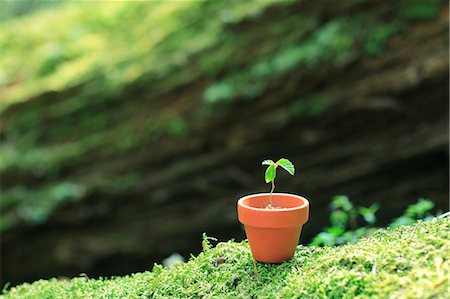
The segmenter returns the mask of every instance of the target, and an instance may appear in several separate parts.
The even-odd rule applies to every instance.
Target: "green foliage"
[[[55,7],[56,11],[49,8],[23,18],[11,19],[0,23],[0,63],[3,67],[0,73],[0,84],[3,88],[1,109],[8,109],[9,105],[38,97],[43,93],[53,93],[40,99],[33,107],[11,115],[4,129],[5,138],[0,146],[0,171],[6,175],[12,172],[37,173],[41,179],[56,175],[65,167],[81,162],[94,152],[98,159],[135,149],[141,145],[156,142],[161,138],[185,138],[190,132],[187,119],[177,111],[161,112],[151,116],[152,107],[139,108],[143,115],[129,116],[135,105],[143,105],[139,101],[122,96],[125,86],[152,86],[151,93],[155,94],[201,75],[204,70],[193,65],[187,58],[228,40],[237,41],[227,44],[227,49],[233,49],[247,41],[240,39],[230,39],[226,26],[243,19],[255,17],[273,2],[231,2],[228,8],[219,3],[211,4],[192,1],[172,3],[152,1],[135,3],[109,2],[97,3],[97,8],[86,15],[85,7],[93,4],[71,2]],[[71,90],[60,100],[41,106],[52,94],[75,87],[79,86],[73,95]],[[224,64],[229,64],[221,51],[217,51],[216,55],[200,55],[215,60],[214,66],[217,70],[219,59]],[[226,9],[232,9],[224,23],[219,17],[204,18],[204,15],[222,15]],[[27,52],[27,63],[23,65],[23,55]],[[187,72],[178,72],[181,66]]]
[[[428,199],[423,198],[419,198],[417,203],[409,206],[406,210],[404,214],[400,217],[394,220],[390,225],[392,227],[396,227],[404,225],[411,225],[415,223],[419,219],[427,219],[432,216],[429,211],[434,207],[434,203]]]
[[[429,19],[435,16],[438,12],[441,5],[447,1],[443,0],[427,0],[429,1],[423,0],[403,0],[399,2],[401,9],[401,14],[405,17],[412,20],[421,19]]]
[[[292,162],[287,159],[283,158],[281,158],[275,163],[279,166],[280,166],[288,172],[289,174],[294,175],[295,173],[295,168]]]
[[[210,241],[217,241],[217,239],[212,237],[207,236],[206,233],[203,233],[202,236],[202,247],[203,251],[206,251],[212,248],[213,247]]]
[[[275,163],[273,160],[267,159],[268,160],[264,160],[262,163],[262,165],[271,165]]]
[[[368,207],[355,207],[348,197],[343,195],[334,196],[330,205],[331,210],[330,217],[330,226],[326,228],[312,239],[311,245],[322,245],[331,246],[349,243],[354,243],[363,236],[368,236],[378,229],[374,226],[376,221],[376,213],[379,209],[379,205],[376,203]],[[428,220],[431,216],[429,212],[434,206],[434,203],[428,199],[419,198],[417,203],[410,205],[402,216],[394,220],[389,226],[396,227],[406,225],[412,225],[420,219]],[[358,227],[360,221],[364,221],[364,225]]]
[[[292,102],[289,107],[289,111],[292,115],[296,116],[309,117],[314,117],[319,115],[330,109],[335,102],[333,98],[326,94],[322,93],[315,93],[303,98],[299,99]]]
[[[211,104],[229,101],[235,96],[235,92],[232,85],[228,83],[224,82],[220,83],[217,83],[209,87],[205,92],[204,97],[206,102]]]
[[[182,138],[187,137],[187,136],[189,132],[189,128],[187,122],[181,117],[170,117],[167,121],[166,127],[166,131],[169,136],[173,137]]]
[[[266,183],[274,182],[276,175],[276,169],[280,166],[288,172],[289,174],[294,175],[295,173],[295,168],[292,162],[287,159],[283,158],[282,158],[275,162],[271,160],[264,160],[261,165],[268,165],[268,166],[265,173],[265,179]]]
[[[243,19],[255,17],[266,7],[273,4],[273,1],[230,1],[227,7],[220,3],[212,4],[195,1],[173,2],[157,1],[129,3],[125,2],[105,2],[96,4],[96,8],[85,14],[86,9],[90,4],[71,1],[55,8],[43,10],[26,18],[12,19],[0,23],[0,29],[3,33],[0,37],[0,62],[3,67],[0,84],[8,87],[4,92],[5,105],[26,100],[47,91],[59,91],[96,80],[95,88],[104,94],[145,78],[160,79],[170,74],[178,74],[171,77],[172,88],[187,78],[199,75],[199,69],[192,69],[188,72],[177,72],[180,68],[190,66],[189,57],[227,40],[226,26]],[[226,63],[221,52],[217,54],[222,58],[212,59],[216,62]],[[27,53],[27,65],[22,65],[23,52]],[[227,11],[229,16],[225,23],[221,18]],[[288,1],[277,5],[287,5]],[[203,18],[206,13],[211,18]]]
[[[0,21],[2,21],[13,18],[22,17],[37,11],[67,2],[72,0],[45,1],[35,0],[11,0],[7,1],[0,1]]]
[[[6,192],[2,192],[2,199],[0,202],[0,210],[2,213],[0,224],[0,231],[4,230],[18,222],[23,221],[34,224],[39,224],[45,222],[49,214],[55,206],[62,202],[72,201],[76,201],[80,199],[86,194],[86,190],[85,186],[72,182],[62,182],[35,190],[20,186],[16,186],[7,190]]]
[[[337,68],[344,66],[355,60],[364,53],[376,56],[383,54],[384,46],[389,39],[407,27],[408,20],[416,18],[429,18],[435,16],[443,2],[438,0],[427,1],[417,0],[399,2],[398,15],[389,22],[385,20],[375,20],[367,14],[358,14],[346,17],[333,19],[321,26],[317,18],[306,16],[295,20],[295,24],[291,24],[289,19],[282,21],[280,27],[294,26],[298,29],[294,40],[283,44],[266,55],[257,58],[235,72],[231,72],[225,77],[212,83],[205,91],[203,95],[204,103],[209,104],[230,103],[235,99],[242,98],[251,100],[263,94],[272,78],[283,75],[293,69],[298,69],[302,71],[308,71],[321,65],[325,65]],[[316,108],[310,113],[321,113]]]
[[[246,98],[251,99],[259,95],[265,90],[270,78],[283,73],[300,66],[306,69],[311,69],[320,64],[331,64],[335,66],[340,66],[346,64],[354,58],[353,42],[356,34],[355,27],[351,24],[355,20],[351,18],[343,18],[330,21],[321,27],[315,30],[311,37],[305,40],[300,39],[297,43],[292,43],[284,47],[267,57],[263,57],[244,69],[232,74],[220,81],[214,83],[205,90],[204,97],[204,102],[211,104],[222,102],[228,102],[237,97],[242,96]],[[313,18],[303,18],[305,19],[297,21],[303,24],[301,31],[298,35],[304,35],[317,24],[317,20]]]
[[[370,226],[376,221],[375,213],[379,208],[378,204],[374,204],[369,207],[355,207],[348,197],[343,195],[334,196],[330,205],[331,210],[330,217],[330,227],[325,228],[324,231],[313,238],[311,245],[322,245],[331,246],[348,243],[355,243],[360,238],[373,232],[374,228]],[[364,226],[357,229],[359,217],[362,217],[363,219],[369,226]]]
[[[265,179],[266,183],[269,183],[275,180],[276,174],[276,168],[275,164],[272,164],[268,166],[265,173]]]
[[[170,268],[164,268],[156,264],[151,272],[138,273],[123,277],[92,279],[80,277],[69,280],[41,280],[30,284],[26,283],[12,288],[4,294],[4,298],[181,298],[366,298],[447,298],[450,285],[450,217],[419,223],[413,226],[378,231],[369,238],[361,239],[356,244],[334,247],[314,248],[299,246],[294,256],[290,261],[279,264],[257,264],[258,278],[254,275],[252,258],[247,242],[236,243],[232,241],[217,244],[213,249],[208,238],[204,239],[204,251],[196,257],[192,257],[189,262],[178,264]],[[219,258],[224,263],[216,263]]]
[[[134,185],[140,178],[137,173],[128,173],[123,175],[113,176],[106,174],[97,173],[87,177],[85,182],[63,181],[59,181],[36,188],[28,188],[18,185],[1,192],[0,211],[2,217],[0,219],[0,232],[12,227],[18,223],[22,223],[28,225],[36,225],[44,223],[53,210],[59,205],[68,202],[73,202],[81,200],[93,190],[101,190],[102,192],[112,194],[122,192]]]
[[[388,41],[390,37],[399,32],[399,26],[401,25],[395,24],[389,24],[387,25],[382,25],[378,26],[372,30],[368,36],[365,44],[365,48],[366,52],[372,55],[378,56],[383,52],[383,48],[384,44]]]
[[[59,184],[58,177],[72,167],[82,164],[89,165],[92,159],[107,161],[115,159],[124,153],[133,154],[139,147],[156,145],[163,139],[182,139],[188,137],[202,120],[203,115],[184,108],[177,99],[170,97],[161,105],[160,96],[196,80],[202,83],[196,92],[183,92],[182,97],[195,107],[224,111],[209,104],[231,103],[235,100],[252,100],[263,94],[273,80],[277,80],[294,72],[306,75],[317,67],[333,69],[344,67],[365,53],[380,54],[386,41],[401,28],[407,30],[407,20],[424,14],[420,8],[426,2],[405,5],[408,1],[402,1],[389,19],[363,12],[365,4],[355,3],[355,15],[326,19],[302,12],[290,13],[275,22],[265,22],[265,15],[275,8],[282,13],[293,11],[291,1],[125,1],[90,3],[64,0],[55,5],[38,1],[0,1],[0,64],[1,114],[5,115],[0,146],[0,171],[4,177],[38,178],[42,185],[27,191],[29,197],[40,203],[29,207],[57,207],[47,191]],[[314,117],[328,110],[336,102],[329,94],[314,93],[303,95],[289,106],[288,117]],[[95,182],[74,182],[89,191],[101,186],[107,191],[115,188],[113,183],[105,183],[107,175],[96,174]],[[20,218],[16,212],[26,201],[23,196],[11,196],[17,200],[16,205],[11,201],[3,219]],[[423,11],[436,11],[443,2],[438,0],[436,5],[432,3]]]

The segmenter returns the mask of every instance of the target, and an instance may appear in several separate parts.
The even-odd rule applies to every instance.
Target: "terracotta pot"
[[[244,224],[245,230],[250,246],[252,254],[255,260],[266,263],[280,263],[292,258],[299,240],[303,224],[306,223],[309,217],[309,204],[308,200],[298,195],[283,193],[273,193],[272,198],[272,205],[275,207],[281,207],[285,209],[263,209],[269,204],[269,193],[247,195],[239,199],[237,204],[239,221]]]

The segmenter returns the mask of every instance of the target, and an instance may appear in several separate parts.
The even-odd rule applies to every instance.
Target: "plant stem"
[[[271,182],[272,183],[272,187],[270,192],[269,201],[270,201],[269,205],[272,206],[272,194],[274,190],[275,186],[274,181],[273,179]]]
[[[256,260],[252,258],[253,262],[254,273],[257,278],[259,278],[259,277],[256,264]]]

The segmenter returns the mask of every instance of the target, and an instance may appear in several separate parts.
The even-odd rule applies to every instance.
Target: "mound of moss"
[[[404,226],[393,229],[381,230],[355,244],[332,247],[317,248],[300,246],[292,260],[278,265],[271,265],[258,263],[256,276],[247,242],[237,243],[233,241],[218,244],[213,249],[206,238],[204,242],[204,252],[185,263],[181,263],[167,269],[155,264],[152,272],[137,273],[129,276],[106,279],[91,279],[80,277],[69,280],[58,279],[42,280],[29,284],[24,284],[13,288],[5,293],[2,298],[165,298],[169,297],[184,298],[207,298],[216,297],[239,298],[349,298],[359,297],[394,298],[445,298],[450,287],[450,218],[442,218],[419,223],[413,226]]]

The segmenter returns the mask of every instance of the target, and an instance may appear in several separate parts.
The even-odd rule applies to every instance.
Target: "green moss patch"
[[[179,264],[167,269],[156,264],[152,272],[137,273],[129,276],[106,279],[90,279],[83,277],[66,280],[42,280],[29,284],[25,284],[12,288],[2,298],[194,298],[353,298],[357,297],[392,298],[445,298],[450,287],[450,218],[442,218],[419,223],[413,226],[381,230],[355,244],[333,247],[324,247],[320,248],[299,246],[294,258],[290,261],[277,265],[257,264],[258,276],[255,275],[252,260],[247,242],[237,243],[233,241],[218,244],[213,249],[205,239],[203,252],[186,263]]]

